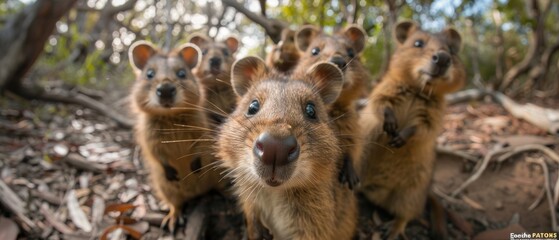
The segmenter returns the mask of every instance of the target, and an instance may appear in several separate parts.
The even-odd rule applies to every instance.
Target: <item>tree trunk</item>
[[[385,22],[383,29],[384,35],[384,51],[383,53],[385,61],[382,63],[380,78],[388,69],[393,51],[394,46],[393,45],[392,32],[397,22],[398,15],[401,8],[405,3],[405,1],[398,4],[397,0],[385,0],[385,2],[388,7],[388,18]]]
[[[222,4],[226,7],[230,7],[234,8],[238,12],[243,14],[250,20],[264,28],[266,33],[272,40],[276,45],[281,39],[281,33],[283,28],[287,27],[287,24],[280,21],[276,19],[269,19],[261,15],[255,13],[246,8],[240,3],[235,0],[222,0]]]
[[[43,51],[45,43],[54,30],[57,21],[67,12],[72,8],[77,0],[40,0],[26,7],[19,13],[15,15],[11,18],[0,32],[0,52],[4,54],[0,56],[0,66],[2,66],[2,71],[0,71],[0,91],[7,89],[17,91],[21,89],[23,78],[33,65]]]
[[[506,90],[512,83],[515,79],[522,75],[530,72],[535,67],[539,66],[540,62],[540,56],[544,53],[546,48],[545,29],[545,20],[549,11],[549,3],[540,5],[539,0],[533,0],[526,2],[529,15],[534,19],[534,23],[532,27],[532,32],[530,38],[530,44],[527,53],[522,61],[507,71],[501,84],[496,86],[496,89]],[[534,69],[534,72],[531,73],[530,80],[538,80],[542,74],[541,69],[538,74],[536,71],[540,69]],[[548,69],[543,69],[544,73]]]

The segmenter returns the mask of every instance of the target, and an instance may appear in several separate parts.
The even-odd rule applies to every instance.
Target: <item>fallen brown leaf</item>
[[[20,230],[19,229],[17,225],[13,220],[0,216],[0,239],[7,240],[16,240]]]

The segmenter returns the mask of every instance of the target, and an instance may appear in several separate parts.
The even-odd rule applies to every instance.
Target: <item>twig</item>
[[[459,205],[463,205],[464,204],[457,199],[448,195],[441,191],[438,187],[434,186],[433,187],[432,189],[433,193],[447,201],[451,203]]]
[[[206,225],[205,223],[207,218],[205,213],[206,209],[206,204],[203,199],[194,209],[192,213],[187,217],[188,223],[187,227],[185,231],[186,240],[193,240],[204,239],[204,230]]]
[[[478,179],[487,167],[487,166],[489,162],[495,155],[510,151],[511,148],[503,148],[505,149],[500,149],[494,150],[488,153],[483,160],[479,166],[471,176],[450,195],[453,197],[455,197],[462,191],[472,183]]]
[[[479,158],[465,152],[452,149],[448,148],[449,147],[441,146],[440,145],[436,147],[436,151],[439,153],[441,153],[455,156],[474,162],[478,162],[479,160]]]
[[[534,151],[538,150],[542,152],[556,162],[559,163],[559,155],[552,150],[550,148],[540,144],[526,144],[528,145],[517,146],[515,147],[510,151],[500,156],[496,161],[500,163],[513,156],[520,153],[528,151]]]
[[[31,193],[32,195],[40,198],[54,205],[56,205],[58,206],[62,204],[62,199],[54,194],[50,192],[36,190],[32,190]]]
[[[4,206],[7,210],[14,214],[26,227],[26,231],[36,230],[37,228],[36,224],[30,219],[26,215],[26,211],[23,200],[20,199],[15,192],[13,192],[5,182],[0,179],[0,204]]]
[[[555,232],[559,231],[559,227],[557,226],[557,222],[555,210],[555,205],[553,201],[553,198],[549,181],[550,180],[549,173],[547,165],[543,159],[542,158],[539,158],[535,159],[526,159],[527,162],[539,164],[542,168],[544,172],[544,185],[548,202],[550,210],[552,226],[551,227],[552,231],[556,231]]]
[[[58,220],[48,208],[47,204],[43,204],[40,209],[40,211],[47,221],[48,222],[57,230],[64,234],[69,234],[74,233],[74,230],[73,230],[65,224]]]
[[[529,211],[533,211],[541,202],[544,198],[546,193],[546,191],[544,187],[542,190],[535,201],[530,205],[528,209]]]
[[[485,209],[482,205],[470,198],[465,195],[461,195],[463,196],[461,197],[464,202],[473,208],[477,210],[484,211],[485,211]]]
[[[498,162],[502,162],[511,157],[517,154],[522,152],[539,150],[540,151],[546,155],[551,159],[557,163],[559,164],[559,155],[548,147],[538,144],[527,144],[529,145],[524,145],[515,147],[513,150],[505,154],[504,154],[497,159]],[[559,175],[556,182],[553,193],[553,203],[557,203],[559,199]]]
[[[88,161],[83,157],[80,155],[76,153],[71,153],[66,157],[64,158],[64,162],[65,162],[79,169],[93,172],[97,173],[101,173],[106,171],[108,169],[106,165],[99,164],[94,162]]]

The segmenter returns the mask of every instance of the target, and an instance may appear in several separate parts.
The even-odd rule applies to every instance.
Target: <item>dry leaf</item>
[[[105,214],[109,213],[110,212],[118,212],[121,214],[127,211],[135,208],[136,207],[132,204],[128,203],[125,203],[121,204],[114,204],[108,205],[105,209]]]
[[[92,222],[94,225],[98,225],[102,220],[104,214],[105,208],[105,204],[104,200],[100,197],[96,195],[93,197],[92,212]]]
[[[76,196],[76,192],[74,190],[70,190],[67,196],[67,204],[69,212],[70,217],[73,223],[78,227],[86,232],[90,232],[92,230],[92,226],[84,212],[81,208],[78,202],[78,200]]]
[[[0,216],[0,239],[5,240],[16,240],[20,230],[19,229],[17,225],[13,220]]]
[[[118,229],[122,229],[123,230],[134,239],[139,239],[142,237],[142,233],[141,233],[130,227],[125,225],[114,225],[110,226],[104,230],[100,238],[100,240],[107,240],[108,235],[112,232]]]

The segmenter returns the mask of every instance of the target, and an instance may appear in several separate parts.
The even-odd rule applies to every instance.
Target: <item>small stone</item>
[[[53,148],[53,150],[56,156],[59,157],[66,157],[69,152],[69,147],[64,144],[56,144]]]
[[[498,210],[503,210],[504,208],[503,202],[499,200],[497,201],[496,201],[495,205],[495,209]]]

